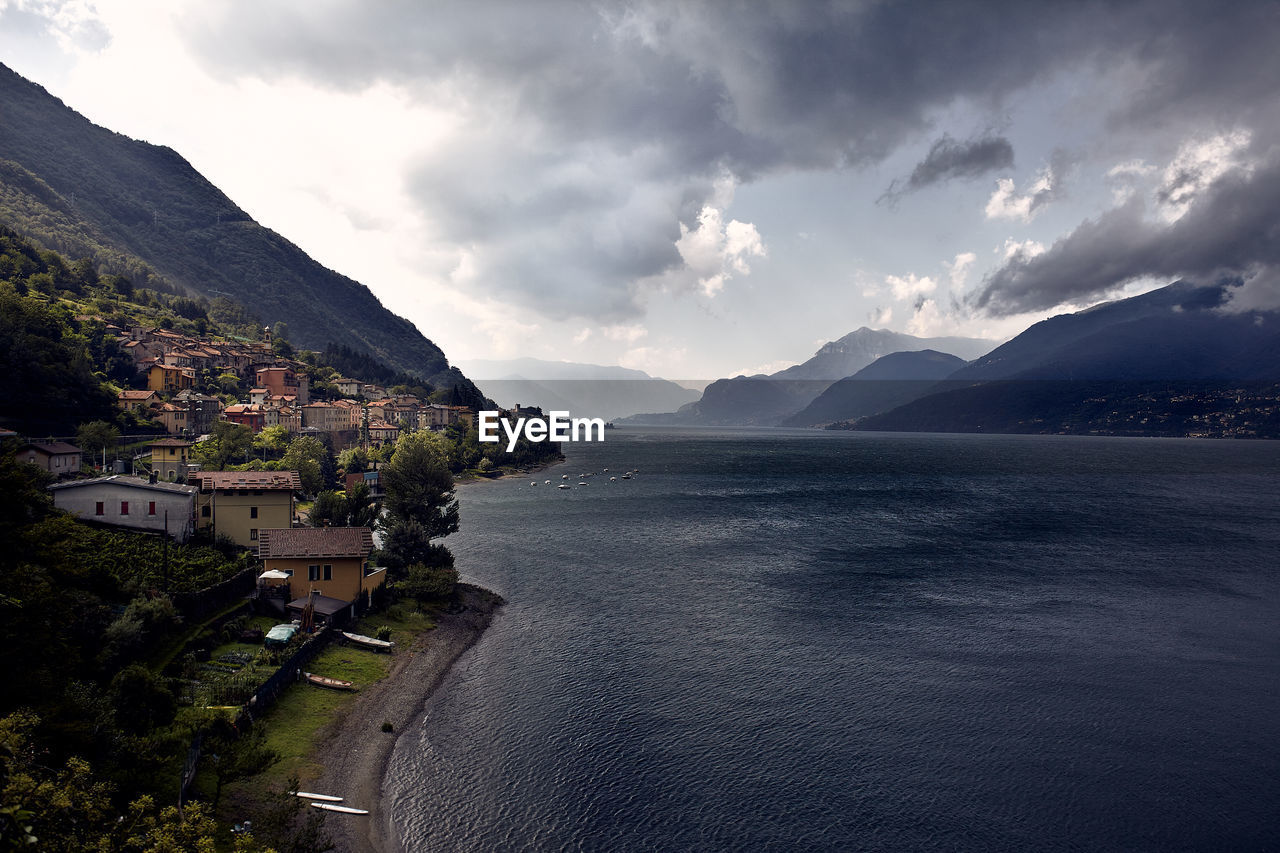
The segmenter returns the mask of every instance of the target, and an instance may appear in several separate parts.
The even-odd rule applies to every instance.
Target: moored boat
[[[355,686],[353,682],[336,679],[308,672],[303,673],[306,680],[315,685],[337,690],[354,690]]]
[[[360,645],[379,650],[389,650],[394,647],[394,642],[352,633],[343,631],[341,635],[349,641]]]

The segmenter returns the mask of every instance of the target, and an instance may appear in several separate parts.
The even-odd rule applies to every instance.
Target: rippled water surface
[[[568,463],[532,477],[462,487],[463,531],[448,540],[467,579],[504,594],[510,604],[428,704],[422,725],[401,737],[385,790],[401,844],[408,850],[561,850],[1278,849],[1280,835],[1280,445],[1267,443],[984,436],[910,436],[778,431],[617,431],[602,444],[570,446]],[[557,491],[554,483],[590,471],[589,486]],[[632,481],[607,479],[639,467]]]

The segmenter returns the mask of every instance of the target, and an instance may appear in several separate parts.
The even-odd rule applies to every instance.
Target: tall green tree
[[[459,530],[459,509],[454,490],[454,481],[449,469],[449,447],[444,437],[435,432],[419,431],[401,436],[391,460],[381,471],[380,477],[385,493],[384,505],[393,523],[410,520],[417,521],[432,539],[444,537]]]
[[[334,466],[330,451],[323,442],[313,436],[302,436],[291,442],[281,460],[281,464],[284,469],[298,471],[304,492],[314,495],[319,493],[332,484]]]
[[[193,452],[206,470],[221,470],[237,459],[245,457],[253,443],[253,432],[249,427],[228,421],[218,421],[213,424],[210,439],[198,445]]]

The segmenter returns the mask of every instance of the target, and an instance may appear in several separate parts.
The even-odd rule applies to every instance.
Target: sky
[[[1241,279],[1228,311],[1280,308],[1280,145],[1280,3],[1146,2],[766,2],[507,2],[120,0],[0,0],[0,60],[103,127],[175,149],[240,206],[327,266],[363,282],[392,310],[410,319],[453,359],[530,357],[620,365],[679,380],[768,372],[805,360],[821,345],[865,325],[924,336],[961,335],[1003,340],[1045,317],[1185,280]]]

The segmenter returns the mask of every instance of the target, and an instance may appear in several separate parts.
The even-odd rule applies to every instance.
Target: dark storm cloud
[[[986,136],[962,143],[945,134],[933,144],[924,160],[919,163],[905,181],[895,180],[881,197],[880,201],[892,204],[904,195],[934,184],[954,179],[974,178],[995,170],[1012,168],[1014,160],[1013,146],[1008,139],[998,136]]]
[[[1069,302],[1085,302],[1105,297],[1128,282],[1147,277],[1212,281],[1224,275],[1243,275],[1262,282],[1275,282],[1274,271],[1280,263],[1280,221],[1274,212],[1280,207],[1280,157],[1273,156],[1270,161],[1251,170],[1232,170],[1203,191],[1182,217],[1171,223],[1149,217],[1140,198],[1085,222],[1038,257],[1016,254],[987,278],[972,300],[974,307],[991,315],[1004,315],[1051,308]]]
[[[1083,65],[1124,85],[1112,121],[1129,126],[1256,113],[1280,75],[1280,5],[1131,2],[826,2],[736,0],[618,4],[575,2],[333,2],[203,6],[184,21],[189,42],[219,71],[275,78],[294,76],[350,92],[387,80],[436,107],[465,104],[474,121],[455,157],[426,157],[406,183],[434,222],[446,222],[453,238],[511,260],[488,269],[490,286],[530,303],[596,316],[634,309],[635,281],[678,268],[673,215],[691,229],[721,175],[742,182],[798,170],[827,170],[873,164],[931,128],[937,114],[961,102],[974,112],[999,111],[1006,96]],[[944,145],[907,178],[921,186],[1007,161],[1008,148],[993,140]],[[550,272],[521,276],[521,268],[567,264],[563,278]],[[443,198],[457,202],[456,213],[441,207]]]

